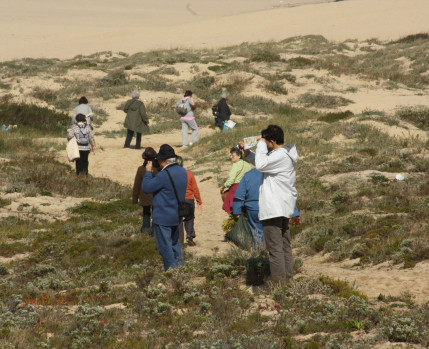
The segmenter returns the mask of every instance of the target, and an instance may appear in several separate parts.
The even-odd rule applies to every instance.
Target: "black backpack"
[[[220,116],[220,109],[218,105],[219,104],[214,105],[212,108],[212,112],[213,116],[218,117]]]

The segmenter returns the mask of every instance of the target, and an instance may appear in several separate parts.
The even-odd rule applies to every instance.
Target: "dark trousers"
[[[272,277],[282,277],[293,278],[293,261],[289,224],[288,218],[282,217],[273,218],[261,221],[263,228],[266,247],[269,253],[270,272]]]
[[[130,144],[134,135],[134,131],[127,129],[127,134],[125,142],[124,147],[130,147]],[[141,147],[141,133],[136,132],[136,144],[135,148],[138,149],[142,148]]]
[[[79,150],[80,156],[80,158],[75,160],[76,164],[76,172],[79,176],[79,174],[83,174],[88,175],[88,164],[89,166],[88,158],[90,151]]]
[[[151,226],[151,210],[152,206],[143,206],[143,216],[142,229],[145,228],[150,228]]]
[[[187,219],[185,219],[182,217],[178,218],[180,219],[179,228],[179,241],[182,245],[184,242],[184,232],[186,229],[186,238],[191,240],[196,237],[196,234],[194,229],[194,225],[195,217],[194,219],[194,214],[193,212],[192,216]],[[193,209],[195,212],[195,204],[193,199],[185,199],[185,202],[189,203],[193,205]]]

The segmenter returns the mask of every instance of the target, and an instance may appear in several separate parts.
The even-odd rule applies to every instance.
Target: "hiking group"
[[[258,138],[255,151],[246,148],[243,141],[229,150],[232,164],[228,177],[220,189],[223,202],[222,209],[236,219],[249,226],[253,249],[266,249],[269,255],[270,275],[269,279],[273,282],[290,282],[293,278],[293,260],[289,225],[300,225],[299,211],[296,206],[297,192],[295,186],[298,155],[295,145],[285,145],[283,129],[276,125],[269,125]],[[195,199],[199,210],[203,210],[203,205],[196,179],[192,171],[185,169],[183,160],[169,144],[163,144],[157,153],[152,147],[146,147],[142,154],[143,164],[137,168],[133,188],[133,203],[142,206],[142,220],[141,232],[155,238],[157,248],[162,257],[165,270],[183,265],[182,247],[195,245],[196,234],[194,229],[195,211]],[[76,137],[81,157],[76,162],[76,173],[88,174],[88,153],[96,149],[92,125],[93,115],[86,98],[82,97],[73,117],[73,124],[67,138]],[[136,89],[124,106],[126,116],[124,124],[127,134],[124,147],[128,149],[136,132],[136,149],[141,149],[141,134],[148,130],[149,124],[144,103],[139,99],[140,93]],[[179,115],[182,128],[182,148],[194,144],[198,139],[198,126],[196,122],[194,112],[196,104],[192,97],[192,91],[187,90],[182,98],[173,107]],[[212,108],[216,126],[223,131],[228,130],[224,123],[230,119],[231,111],[228,105],[229,93],[224,90],[218,103]],[[191,142],[188,143],[188,128],[192,131]]]

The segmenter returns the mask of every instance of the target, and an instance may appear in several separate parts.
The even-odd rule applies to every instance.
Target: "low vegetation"
[[[408,291],[396,297],[381,294],[374,300],[346,281],[326,276],[308,277],[301,273],[308,257],[322,253],[330,263],[353,259],[354,268],[366,268],[386,261],[402,268],[414,268],[419,262],[429,260],[429,143],[421,137],[392,137],[366,121],[383,121],[386,126],[412,125],[428,131],[428,110],[422,106],[402,109],[387,117],[382,110],[351,113],[352,94],[310,92],[289,97],[305,75],[322,84],[342,74],[357,74],[389,88],[404,86],[427,88],[427,35],[419,34],[386,44],[377,41],[333,43],[319,36],[292,38],[276,43],[244,44],[212,51],[165,50],[134,54],[104,52],[68,60],[28,59],[0,63],[0,71],[5,78],[0,87],[4,91],[37,74],[65,86],[61,89],[35,87],[27,96],[50,107],[18,102],[11,93],[3,93],[0,103],[0,124],[19,126],[0,133],[0,191],[0,347],[7,348],[274,348],[366,348],[378,345],[392,346],[396,342],[425,347],[429,345],[429,304],[416,304]],[[195,257],[185,248],[185,266],[165,272],[153,238],[140,235],[141,211],[130,199],[131,189],[105,178],[77,177],[69,166],[56,161],[56,154],[65,147],[48,137],[64,137],[71,118],[66,113],[81,94],[95,101],[100,124],[109,114],[102,103],[111,100],[120,110],[131,89],[166,93],[166,97],[146,104],[153,134],[177,129],[177,116],[170,107],[185,88],[194,89],[200,110],[199,127],[212,125],[209,109],[225,87],[233,93],[229,103],[235,115],[243,120],[231,132],[211,133],[183,153],[195,160],[191,168],[199,178],[221,180],[225,178],[228,149],[246,136],[257,136],[268,123],[280,124],[286,132],[286,143],[296,144],[301,157],[297,169],[298,205],[302,218],[301,227],[291,229],[295,251],[295,280],[292,284],[262,286],[268,271],[268,254],[235,250],[231,254]],[[80,198],[61,220],[46,216],[26,201],[41,196]],[[96,80],[67,79],[66,72],[90,69],[97,72]],[[124,131],[113,130],[98,135],[124,138]],[[322,69],[332,75],[325,79],[316,76]],[[410,61],[409,70],[403,69],[401,56]],[[223,223],[226,232],[234,224],[232,219]]]

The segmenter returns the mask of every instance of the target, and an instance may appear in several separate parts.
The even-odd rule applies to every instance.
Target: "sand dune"
[[[27,0],[3,0],[0,7],[0,61],[26,57],[46,57],[69,58],[79,54],[88,54],[108,50],[132,53],[161,48],[190,47],[194,48],[217,47],[255,41],[279,40],[296,35],[319,34],[333,40],[378,38],[383,40],[396,38],[409,34],[429,31],[429,26],[426,16],[429,11],[429,2],[425,0],[353,0],[336,2],[320,0],[268,1],[255,0],[215,1],[165,0],[161,1],[135,0],[96,0],[89,2],[78,0],[72,3],[49,0],[38,2]]]

